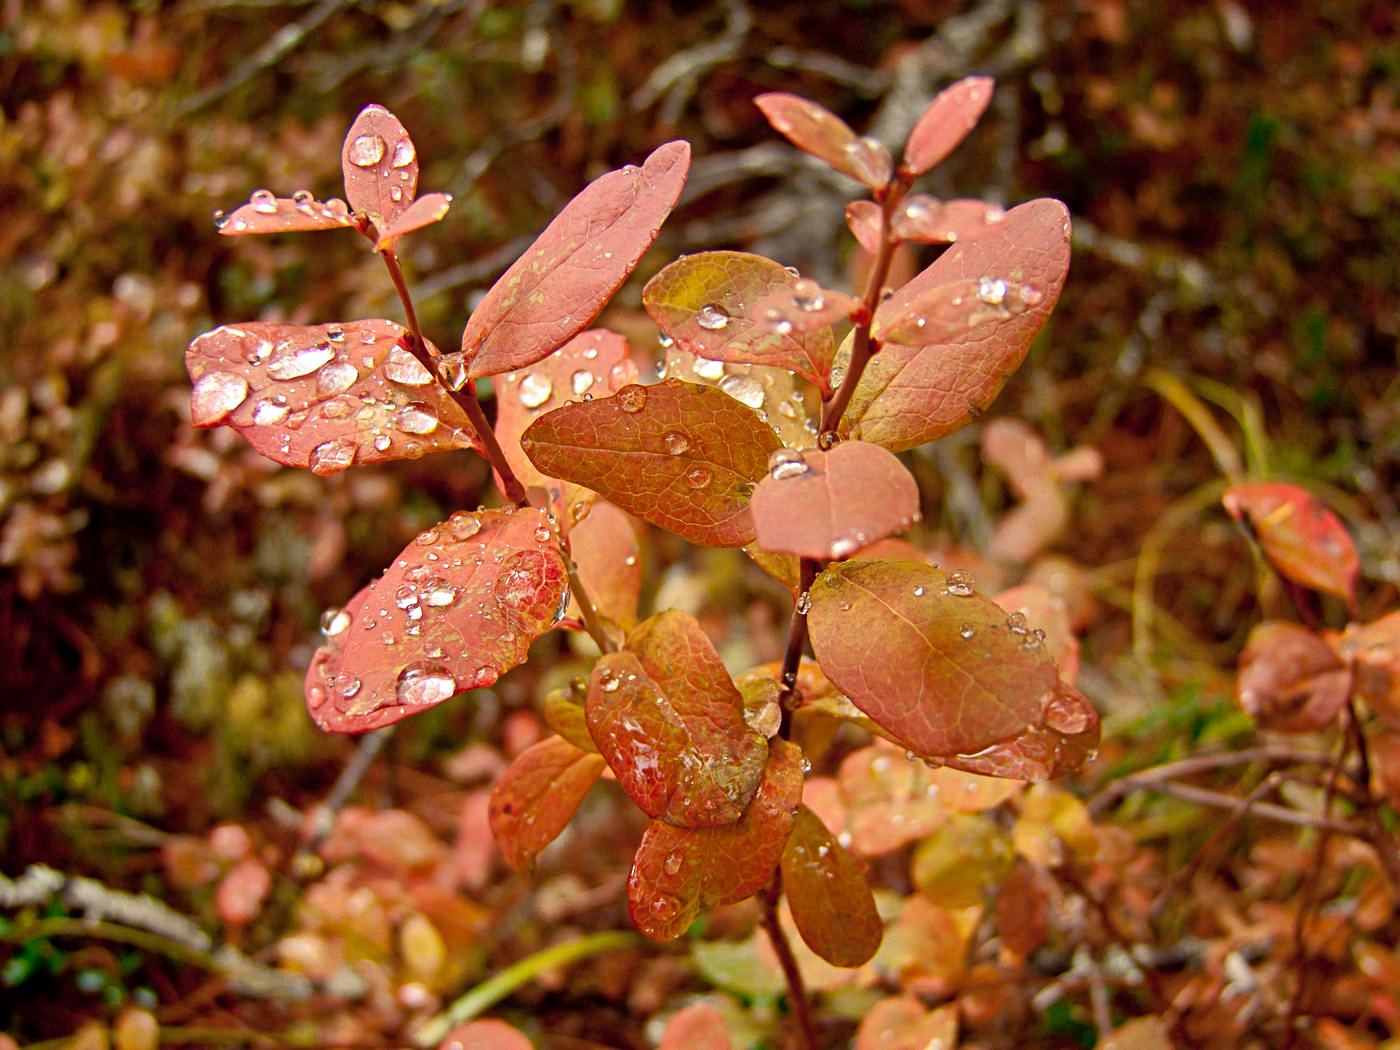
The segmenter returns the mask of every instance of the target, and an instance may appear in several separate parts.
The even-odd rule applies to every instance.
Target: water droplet
[[[336,439],[318,444],[310,454],[309,461],[311,470],[318,475],[327,476],[343,471],[353,464],[357,453],[357,445],[352,441],[341,439]]]
[[[317,387],[322,394],[333,395],[347,391],[357,380],[359,376],[357,367],[348,361],[341,360],[330,363],[321,368],[317,375]]]
[[[362,684],[359,678],[348,673],[343,672],[334,676],[330,682],[331,687],[342,696],[348,698],[352,697],[358,693]]]
[[[799,595],[796,601],[796,611],[801,615],[806,615],[810,610],[812,602],[810,591],[802,591]]]
[[[960,625],[958,631],[959,635],[965,640],[970,640],[975,636],[976,630],[974,625],[970,623],[965,622]]]
[[[309,375],[326,364],[335,356],[335,352],[328,343],[320,343],[309,345],[300,345],[293,343],[284,346],[272,354],[268,364],[268,372],[274,379],[284,381],[300,378]]]
[[[477,534],[481,528],[481,524],[478,518],[466,512],[458,511],[451,516],[447,523],[447,529],[454,541],[460,542],[469,539]]]
[[[603,692],[610,693],[616,692],[620,687],[621,681],[620,677],[610,674],[606,674],[601,678],[600,687]]]
[[[302,189],[294,192],[291,198],[296,208],[301,211],[308,211],[314,202],[314,195],[308,190]]]
[[[679,851],[670,853],[663,862],[663,868],[666,874],[670,875],[674,875],[678,874],[682,866],[683,861]]]
[[[918,586],[914,588],[913,593],[915,597],[922,597],[926,593],[926,589],[922,586]]]
[[[355,165],[361,167],[372,167],[382,159],[386,150],[386,144],[383,138],[376,134],[365,134],[359,136],[352,141],[348,150],[348,158]]]
[[[211,426],[220,422],[247,399],[249,389],[246,379],[236,374],[217,371],[206,373],[196,381],[192,390],[191,409],[192,421],[199,426]]]
[[[1021,285],[1017,290],[1017,297],[1021,303],[1028,307],[1032,307],[1041,303],[1045,297],[1043,293],[1037,286],[1026,284],[1028,285]]]
[[[436,703],[448,699],[457,691],[455,679],[441,664],[420,663],[407,666],[399,674],[396,687],[396,696],[400,704],[418,706]]]
[[[403,192],[401,187],[397,185],[391,185],[389,189],[389,195],[392,201],[396,203],[401,202],[403,197]]]
[[[792,332],[794,326],[790,318],[785,314],[783,310],[775,306],[771,306],[764,309],[763,318],[765,327],[779,335],[786,335]]]
[[[946,582],[946,589],[949,594],[962,597],[974,595],[974,582],[972,574],[964,569],[954,569],[947,573]]]
[[[583,395],[594,385],[595,377],[589,369],[578,369],[571,375],[571,389],[575,395]]]
[[[459,588],[441,579],[433,579],[425,582],[421,596],[422,604],[432,608],[442,608],[450,606],[454,603],[459,593]]]
[[[858,551],[862,544],[857,539],[850,537],[839,537],[832,541],[830,548],[831,557],[835,559],[845,559]]]
[[[692,370],[698,378],[714,381],[721,378],[725,373],[723,362],[704,358],[697,358],[692,365]]]
[[[681,907],[680,902],[675,898],[665,894],[655,897],[651,904],[651,910],[658,918],[666,920],[680,913]]]
[[[717,304],[704,304],[696,313],[695,318],[698,326],[708,331],[718,331],[727,327],[731,319],[727,311]]]
[[[537,543],[546,543],[551,540],[552,534],[549,527],[541,526],[534,531],[534,538]]]
[[[616,394],[619,404],[623,411],[630,413],[640,412],[645,406],[647,398],[647,392],[645,388],[636,384],[630,384],[625,386]]]
[[[1007,292],[1007,282],[1000,278],[985,276],[979,279],[977,289],[977,299],[983,303],[990,305],[999,305],[1004,302]]]
[[[277,200],[271,191],[264,189],[259,189],[251,195],[250,202],[255,212],[262,214],[275,214],[278,209]]]
[[[1024,614],[1018,611],[1008,614],[1006,621],[1006,626],[1011,633],[1018,635],[1024,635],[1028,634],[1027,620]]]
[[[803,475],[809,472],[810,468],[800,450],[784,448],[775,451],[769,456],[767,466],[770,477],[776,480],[782,480]]]
[[[549,400],[553,393],[552,382],[548,376],[540,373],[529,373],[519,382],[517,393],[521,405],[528,409],[534,409],[539,407]]]
[[[674,338],[664,332],[658,332],[658,344],[661,349],[670,349],[674,344]]]
[[[283,421],[289,415],[289,407],[286,402],[285,398],[278,397],[273,399],[264,399],[254,405],[252,416],[253,423],[260,426],[273,426]]]
[[[808,279],[801,279],[793,287],[792,292],[794,305],[800,310],[807,312],[819,311],[824,308],[825,304],[823,289],[815,281]]]
[[[395,590],[394,603],[399,609],[405,610],[417,605],[419,600],[416,587],[411,584],[403,584]]]
[[[762,383],[752,376],[731,374],[725,376],[720,383],[720,389],[724,392],[752,409],[762,408],[765,398],[765,392]]]
[[[471,379],[466,355],[459,353],[455,353],[443,356],[437,363],[438,376],[450,390],[459,391],[467,387]]]
[[[404,138],[395,145],[390,165],[395,168],[404,168],[411,164],[416,158],[416,150],[411,140]]]
[[[383,368],[384,375],[393,382],[409,386],[423,386],[432,382],[432,376],[424,366],[408,351],[401,346],[395,345],[388,353]]]
[[[351,615],[346,609],[331,607],[323,612],[320,619],[320,627],[324,635],[328,638],[336,636],[344,632],[350,625],[352,621]]]
[[[697,466],[687,471],[684,477],[687,484],[693,489],[700,489],[706,486],[711,480],[711,474],[709,470],[703,467]]]
[[[222,230],[228,226],[230,220],[226,212],[222,210],[215,210],[213,214],[213,224],[217,230]]]
[[[388,434],[379,433],[373,439],[372,444],[374,449],[379,452],[386,452],[390,447],[393,441]]]
[[[689,448],[689,440],[684,434],[678,431],[668,431],[663,436],[663,443],[669,455],[679,455],[685,453]]]
[[[440,421],[429,406],[422,402],[410,402],[397,409],[394,418],[394,427],[405,433],[423,435],[432,434],[437,428]]]

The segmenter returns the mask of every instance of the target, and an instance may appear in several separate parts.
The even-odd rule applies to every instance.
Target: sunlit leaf
[[[859,863],[836,839],[811,809],[799,808],[781,859],[783,885],[795,923],[805,942],[817,955],[836,966],[858,967],[873,957],[880,944],[883,929],[869,885]]]
[[[1349,626],[1340,638],[1332,637],[1337,651],[1353,668],[1356,694],[1391,728],[1400,729],[1400,612],[1392,612],[1368,624]]]
[[[781,450],[769,460],[769,470],[753,493],[751,506],[759,548],[821,560],[848,558],[867,544],[908,528],[919,516],[919,490],[913,477],[894,455],[874,444],[848,440],[825,452],[818,450]]]
[[[260,453],[284,465],[306,468],[326,476],[354,465],[417,457],[435,450],[482,447],[466,415],[402,343],[408,333],[388,320],[364,320],[331,325],[309,326],[252,323],[224,326],[198,336],[186,350],[186,365],[193,382],[191,413],[195,426],[229,425],[240,432]]]
[[[539,471],[589,487],[630,513],[701,545],[742,546],[755,538],[749,500],[754,483],[765,474],[769,455],[779,447],[779,440],[747,407],[714,389],[670,379],[652,387],[628,385],[614,396],[560,408],[536,420],[522,436],[521,446]]]
[[[961,79],[939,93],[924,110],[911,132],[904,153],[904,166],[915,174],[921,174],[933,168],[948,156],[977,124],[990,102],[994,86],[992,77],[972,76]]]
[[[750,803],[762,777],[768,750],[765,740],[745,722],[743,700],[713,646],[694,617],[678,610],[669,610],[645,620],[628,637],[625,651],[604,655],[595,666],[589,685],[586,713],[589,731],[624,789],[649,816],[687,827],[709,827],[734,824]]]
[[[1042,642],[988,599],[975,594],[964,577],[914,563],[858,560],[828,567],[813,584],[808,622],[811,644],[826,675],[861,709],[894,738],[919,755],[937,758],[971,772],[1041,780],[1072,768],[1097,744],[1098,720],[1090,705],[1078,706],[1073,688],[1063,684]]]
[[[778,738],[773,744],[763,779],[751,804],[736,824],[717,828],[682,828],[660,820],[650,823],[635,856],[628,882],[629,909],[635,926],[651,939],[666,940],[682,935],[702,908],[737,902],[753,895],[768,884],[779,861],[801,797],[803,772],[801,751],[794,745]]]
[[[689,170],[690,148],[683,140],[658,147],[639,168],[630,166],[602,175],[571,200],[520,259],[494,284],[465,326],[461,347],[467,371],[472,378],[497,374],[533,365],[589,325],[649,248],[679,197]]]
[[[846,204],[845,212],[847,225],[863,250],[872,255],[878,254],[881,246],[881,207],[871,201],[859,200]]]
[[[755,254],[731,251],[713,251],[687,255],[670,264],[647,283],[642,302],[663,332],[683,349],[715,361],[758,364],[789,369],[809,379],[827,391],[835,340],[825,323],[807,332],[751,316],[756,305],[777,293],[790,292],[801,282],[798,276],[772,260]]]
[[[870,139],[858,137],[841,119],[816,103],[792,94],[775,92],[758,95],[754,101],[773,128],[799,148],[872,189],[882,189],[889,181],[892,171],[892,162],[887,150],[880,144]]]
[[[952,1004],[931,1010],[914,996],[897,996],[878,1001],[865,1015],[856,1034],[854,1050],[953,1050],[957,1044],[957,1007]]]
[[[252,194],[250,201],[226,215],[219,211],[215,216],[215,227],[223,236],[236,236],[324,230],[353,227],[356,221],[344,201],[337,198],[319,202],[308,191],[300,191],[291,198],[277,198],[269,190],[258,190]]]
[[[892,226],[893,233],[900,240],[921,243],[951,243],[978,238],[992,232],[1005,217],[1005,210],[998,205],[976,199],[961,199],[943,200],[922,194],[909,195],[894,216]]]
[[[436,223],[445,216],[452,202],[452,195],[444,193],[429,193],[418,198],[391,222],[380,228],[375,247],[376,251],[385,251],[394,247],[399,239],[409,233]]]
[[[557,622],[568,594],[565,566],[543,511],[529,510],[462,512],[418,535],[382,575],[324,621],[327,639],[314,656],[304,684],[311,717],[326,731],[358,733],[384,726],[442,702],[465,690],[490,686],[505,671],[524,661],[531,642]]]
[[[1266,728],[1292,732],[1314,732],[1332,724],[1352,690],[1352,672],[1321,636],[1305,627],[1284,621],[1267,621],[1254,626],[1240,658],[1236,694],[1241,708]]]
[[[673,342],[666,349],[663,365],[665,376],[719,390],[767,418],[767,422],[784,445],[791,448],[815,447],[817,438],[817,424],[806,406],[812,391],[803,389],[808,384],[787,368],[710,360],[691,353]]]
[[[749,318],[767,329],[780,334],[804,334],[826,330],[833,324],[845,322],[857,306],[856,300],[842,292],[823,288],[813,280],[803,278],[790,287],[778,289],[759,299],[750,307]]]
[[[589,790],[602,774],[605,764],[601,755],[581,750],[560,736],[552,736],[531,746],[516,756],[497,783],[491,795],[489,813],[492,832],[506,862],[515,870],[526,871],[533,866],[535,856],[560,834]]]
[[[343,143],[341,155],[347,201],[355,211],[369,216],[382,231],[408,209],[416,195],[419,165],[415,147],[402,123],[384,107],[372,103],[363,109],[352,124]]]
[[[611,503],[599,501],[592,504],[585,517],[569,530],[569,546],[583,588],[606,623],[625,631],[635,625],[642,582],[639,526],[632,518]]]
[[[938,339],[916,347],[887,342],[866,368],[841,427],[850,435],[899,451],[951,433],[986,409],[1021,362],[1060,294],[1069,261],[1069,216],[1062,203],[1043,198],[1010,210],[995,230],[984,237],[953,245],[932,265],[878,308],[875,330],[922,338],[918,333],[930,330]]]
[[[1249,529],[1273,567],[1287,579],[1312,589],[1337,595],[1350,602],[1354,600],[1356,582],[1360,567],[1359,556],[1350,535],[1338,517],[1309,492],[1296,486],[1282,483],[1259,482],[1233,485],[1222,498],[1222,503],[1234,519]]]
[[[524,1034],[504,1021],[492,1019],[474,1021],[453,1029],[438,1045],[437,1050],[534,1050],[532,1043]]]
[[[707,1003],[697,1002],[679,1011],[669,1019],[657,1050],[732,1050],[733,1045],[729,1037],[727,1025],[719,1011]]]

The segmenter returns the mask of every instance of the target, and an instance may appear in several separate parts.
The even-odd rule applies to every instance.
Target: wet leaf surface
[[[290,198],[277,198],[267,189],[254,192],[249,202],[237,208],[230,215],[216,214],[215,225],[221,235],[237,236],[325,230],[354,227],[355,220],[345,202],[338,199],[319,201],[303,190]]]
[[[927,172],[947,157],[962,141],[978,123],[990,102],[995,84],[991,77],[974,76],[961,79],[939,93],[924,110],[911,132],[904,151],[904,165],[915,174]]]
[[[393,248],[404,235],[436,223],[444,218],[452,202],[451,194],[434,192],[417,198],[391,222],[380,228],[375,247],[376,251],[385,251]]]
[[[1057,299],[1069,265],[1069,217],[1063,203],[1043,198],[1012,209],[988,236],[955,245],[878,309],[874,324],[876,335],[887,342],[868,365],[843,421],[843,430],[852,436],[899,451],[951,433],[985,410],[1021,362]],[[923,345],[900,345],[890,333],[907,338],[928,339]]]
[[[1266,728],[1292,732],[1313,732],[1332,724],[1352,689],[1352,673],[1322,637],[1305,627],[1282,621],[1265,621],[1252,628],[1239,662],[1236,695],[1241,708]]]
[[[824,561],[849,557],[868,544],[908,528],[919,516],[919,491],[913,476],[895,456],[875,444],[848,440],[827,451],[779,450],[769,461],[769,469],[754,491],[751,506],[759,548],[772,552],[791,554]]]
[[[887,150],[877,142],[857,136],[844,121],[818,104],[792,94],[774,92],[760,95],[754,100],[772,127],[799,148],[872,189],[879,189],[888,182],[892,171],[892,162]]]
[[[906,199],[894,217],[892,227],[894,235],[902,241],[942,244],[975,239],[993,232],[1006,215],[1003,208],[989,202],[971,199],[942,200],[923,194],[914,194]]]
[[[581,583],[605,623],[624,632],[636,624],[642,582],[641,537],[639,525],[622,510],[604,500],[592,504],[583,520],[574,525],[569,532],[569,548],[576,565]]]
[[[768,884],[777,867],[801,797],[803,772],[801,750],[787,741],[775,739],[758,792],[740,820],[732,826],[717,828],[683,828],[661,821],[651,822],[636,853],[628,882],[629,909],[634,923],[647,937],[662,941],[682,935],[702,909],[747,899]]]
[[[671,609],[645,620],[628,637],[626,650],[599,658],[590,680],[586,711],[589,731],[622,787],[649,816],[683,826],[710,827],[734,824],[752,800],[762,778],[768,751],[766,741],[745,722],[743,700],[712,644],[692,615]]]
[[[663,332],[681,348],[710,360],[757,364],[789,369],[827,389],[835,342],[825,320],[806,333],[795,328],[790,320],[754,318],[754,307],[776,295],[792,292],[802,281],[796,274],[764,256],[732,251],[713,251],[687,255],[668,265],[646,284],[642,302]],[[794,304],[792,313],[828,314],[824,297],[821,310],[798,311]],[[811,305],[815,301],[810,295],[804,301]]]
[[[531,869],[536,855],[562,832],[584,797],[602,774],[605,764],[600,755],[582,750],[560,736],[552,736],[529,747],[514,759],[494,788],[490,799],[489,816],[491,829],[503,857],[512,868],[523,872]]]
[[[567,596],[566,572],[553,535],[541,510],[461,512],[417,536],[382,575],[324,621],[327,639],[314,656],[304,684],[308,707],[315,722],[328,731],[357,733],[379,728],[438,704],[465,690],[490,686],[505,671],[524,661],[531,642],[555,623]]]
[[[591,323],[651,245],[679,197],[690,166],[689,144],[677,140],[655,150],[640,167],[629,166],[601,176],[570,201],[526,252],[492,287],[467,323],[460,346],[469,373],[474,378],[522,369],[539,361]]]
[[[382,232],[408,209],[416,195],[419,167],[416,149],[401,121],[383,106],[372,104],[363,109],[352,124],[342,146],[341,156],[347,201],[355,211],[370,216]]]
[[[1352,603],[1360,567],[1359,555],[1349,533],[1338,517],[1309,492],[1297,486],[1282,483],[1260,482],[1232,486],[1222,498],[1222,503],[1234,519],[1249,530],[1274,568],[1287,579],[1312,589],[1334,594]]]
[[[858,305],[856,300],[843,292],[825,288],[810,279],[800,279],[789,288],[780,288],[757,300],[749,309],[750,319],[766,329],[783,335],[792,334],[803,335],[827,330],[831,325],[846,322]]]
[[[784,445],[794,448],[815,447],[818,428],[807,406],[810,401],[816,401],[809,385],[788,369],[752,364],[739,364],[706,359],[683,349],[673,341],[666,351],[663,364],[664,376],[719,390],[755,411],[763,423],[763,417]]]
[[[883,929],[869,885],[859,862],[845,849],[812,811],[803,807],[799,809],[781,859],[783,887],[797,928],[805,942],[817,955],[836,966],[856,968],[872,958],[880,945]]]
[[[186,350],[186,365],[193,382],[191,413],[195,426],[208,427],[226,424],[240,432],[258,452],[280,463],[328,476],[355,465],[418,457],[432,451],[482,447],[466,415],[401,343],[407,331],[389,320],[366,320],[319,326],[282,325],[258,322],[224,326],[198,336]]]
[[[626,386],[614,396],[561,408],[535,421],[522,436],[521,446],[539,471],[594,489],[628,512],[699,544],[711,546],[743,546],[755,537],[749,501],[754,483],[765,474],[769,455],[779,447],[779,440],[747,407],[715,389],[670,379],[652,387]]]
[[[1043,632],[1047,652],[1054,661],[1062,680],[1073,686],[1077,680],[1080,663],[1080,644],[1071,627],[1066,602],[1039,585],[1022,584],[996,594],[993,600],[1009,614],[1018,613],[1024,618],[1025,625],[1034,637],[1037,632]]]

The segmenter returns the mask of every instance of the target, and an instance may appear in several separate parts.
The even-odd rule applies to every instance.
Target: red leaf
[[[878,308],[874,325],[884,339],[890,330],[909,337],[927,328],[937,331],[940,341],[922,346],[883,345],[868,365],[842,423],[848,434],[899,451],[951,433],[986,408],[1019,364],[1058,298],[1069,263],[1069,218],[1060,201],[1040,199],[1012,209],[992,234],[950,247],[936,262]]]
[[[446,214],[452,202],[452,195],[444,193],[429,193],[418,198],[385,227],[380,228],[375,250],[382,252],[392,249],[402,236],[440,221]]]
[[[995,595],[993,600],[1010,614],[1019,614],[1022,618],[1021,623],[1030,630],[1032,635],[1042,634],[1050,657],[1054,660],[1061,679],[1072,685],[1076,683],[1080,664],[1080,644],[1072,629],[1065,601],[1041,586],[1034,584],[1022,584]]]
[[[216,211],[214,219],[216,228],[223,236],[233,236],[326,230],[355,226],[355,220],[344,201],[334,198],[324,202],[315,200],[309,192],[301,191],[288,198],[277,198],[269,190],[258,190],[252,194],[250,201],[228,215]]]
[[[894,234],[900,240],[922,243],[952,243],[958,241],[975,239],[994,231],[1005,217],[1004,208],[981,200],[959,199],[943,201],[920,193],[907,198],[894,218],[892,225]]]
[[[845,210],[846,220],[848,227],[864,251],[872,255],[878,254],[881,244],[881,207],[870,201],[860,200],[848,203]]]
[[[356,212],[369,216],[382,231],[409,208],[416,195],[419,167],[416,150],[406,130],[396,116],[382,106],[371,104],[363,109],[352,124],[342,145],[342,166],[347,200]]]
[[[837,967],[858,967],[873,957],[879,947],[884,928],[876,909],[873,895],[859,863],[834,837],[812,810],[802,807],[798,812],[781,858],[782,881],[795,924],[804,941],[816,954]]]
[[[931,1010],[912,995],[882,999],[866,1013],[857,1032],[854,1050],[931,1050],[935,1047],[951,1050],[957,1042],[957,1009],[952,1004]]]
[[[892,162],[886,148],[871,139],[858,137],[844,121],[818,104],[792,94],[776,92],[761,94],[754,100],[772,127],[799,148],[872,189],[881,189],[888,183],[892,172]]]
[[[996,908],[997,933],[1006,948],[1021,958],[1026,958],[1045,942],[1049,929],[1049,908],[1045,893],[1039,882],[1035,868],[1022,859],[1002,883],[997,897]]]
[[[462,354],[471,378],[492,375],[525,367],[539,361],[591,323],[607,301],[639,262],[677,201],[688,174],[691,150],[685,141],[675,141],[656,149],[640,168],[630,166],[608,173],[593,182],[569,203],[539,237],[531,248],[496,282],[470,318],[462,336]]]
[[[216,890],[216,908],[222,921],[231,926],[244,927],[256,918],[271,888],[271,878],[267,868],[259,859],[247,857],[237,863]]]
[[[750,309],[750,318],[762,326],[781,335],[792,333],[805,334],[827,329],[833,324],[847,320],[857,305],[857,301],[841,292],[822,288],[817,282],[807,279],[800,279],[789,288],[781,288],[759,299]]]
[[[529,747],[514,759],[497,784],[491,795],[489,815],[492,832],[507,864],[521,872],[532,868],[535,856],[561,833],[587,793],[600,777],[605,765],[601,756],[581,750],[560,736],[552,736]]]
[[[1291,732],[1317,732],[1332,723],[1352,690],[1352,674],[1322,637],[1305,627],[1281,621],[1267,621],[1252,628],[1238,667],[1237,698],[1242,709],[1266,728]]]
[[[774,740],[763,779],[751,804],[736,825],[713,828],[683,828],[655,819],[649,826],[636,853],[628,881],[629,908],[634,923],[643,934],[655,940],[673,939],[684,933],[701,909],[735,902],[751,897],[770,882],[779,861],[801,797],[803,772],[801,751],[795,744],[780,739]]]
[[[947,157],[977,124],[989,104],[994,88],[994,81],[991,77],[971,76],[958,81],[938,94],[928,106],[915,124],[905,148],[904,165],[915,175],[927,172]]]
[[[589,731],[622,787],[649,816],[691,828],[733,825],[750,803],[762,777],[768,750],[764,739],[745,723],[743,700],[712,644],[692,615],[671,609],[646,620],[628,636],[626,651],[605,655],[596,663],[589,685],[586,713]]]
[[[443,449],[482,448],[468,418],[401,343],[408,333],[388,320],[364,320],[335,325],[307,326],[254,323],[224,326],[198,336],[186,350],[186,365],[193,382],[191,413],[195,426],[231,425],[262,454],[284,465],[308,468],[321,475],[334,474],[350,466],[408,458]]]
[[[793,290],[802,281],[791,271],[765,257],[743,252],[717,251],[687,255],[668,265],[649,282],[643,292],[643,304],[665,334],[683,349],[711,360],[765,365],[789,369],[813,381],[826,393],[835,345],[825,321],[813,331],[788,330],[753,317],[753,309],[771,296]]]
[[[582,586],[605,622],[615,625],[624,631],[635,625],[642,581],[639,526],[632,518],[611,503],[598,500],[569,532],[569,546]]]
[[[865,545],[908,528],[919,516],[919,490],[913,477],[895,456],[876,445],[849,440],[826,452],[815,450],[778,450],[770,460],[770,469],[754,492],[751,507],[760,549],[823,560],[848,558]]]
[[[715,1007],[703,1002],[697,1002],[677,1012],[666,1025],[658,1050],[732,1050],[733,1046],[723,1017]]]
[[[524,487],[539,486],[547,489],[558,514],[567,520],[576,518],[595,497],[591,490],[566,485],[538,471],[520,448],[520,436],[535,419],[573,400],[612,393],[637,380],[638,370],[625,337],[605,329],[593,329],[580,334],[530,368],[496,377],[496,435],[514,472]]]
[[[533,1044],[526,1036],[504,1021],[492,1019],[474,1021],[453,1029],[438,1046],[437,1050],[533,1050]]]
[[[1345,527],[1337,516],[1306,490],[1290,484],[1261,482],[1233,485],[1222,498],[1222,503],[1235,520],[1248,528],[1259,543],[1270,563],[1285,578],[1309,588],[1337,595],[1352,604],[1360,566],[1358,553]]]
[[[1400,728],[1400,612],[1393,612],[1365,625],[1349,625],[1340,639],[1333,639],[1339,653],[1354,669],[1356,694],[1391,728]]]
[[[1084,759],[1097,742],[1098,722],[1091,706],[1059,680],[1053,661],[1034,635],[957,577],[928,566],[902,562],[856,560],[832,566],[819,575],[813,587],[808,621],[811,644],[827,677],[893,738],[918,753],[972,772],[1031,780],[1057,775]]]
[[[627,386],[612,397],[566,406],[536,420],[521,438],[521,446],[539,471],[592,488],[628,512],[701,545],[742,546],[754,538],[753,522],[748,505],[753,483],[765,474],[769,455],[780,446],[777,437],[748,408],[718,390],[670,379],[652,387]]]
[[[566,571],[554,537],[541,510],[458,512],[447,521],[420,534],[381,576],[326,622],[327,642],[317,650],[306,677],[306,697],[313,719],[326,731],[356,733],[379,728],[438,704],[463,691],[491,685],[505,671],[525,661],[530,643],[555,624],[567,595]]]

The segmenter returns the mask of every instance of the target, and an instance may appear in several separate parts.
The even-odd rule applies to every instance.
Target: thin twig
[[[795,956],[778,919],[777,903],[781,893],[781,873],[775,872],[773,880],[759,896],[762,909],[762,925],[772,945],[780,963],[788,988],[789,1005],[796,1018],[805,1050],[818,1050],[818,1043],[809,1001]]]
[[[356,751],[343,768],[325,801],[316,813],[309,830],[291,866],[294,872],[304,870],[319,847],[333,831],[338,815],[353,795],[375,760],[393,735],[397,725],[389,725],[363,735],[360,739]]]
[[[1089,800],[1087,806],[1091,814],[1097,816],[1120,797],[1132,791],[1151,787],[1155,784],[1232,766],[1260,762],[1307,764],[1324,764],[1331,761],[1331,756],[1323,752],[1298,750],[1282,745],[1264,745],[1235,751],[1196,755],[1186,759],[1154,767],[1131,774],[1114,781]]]
[[[572,558],[571,552],[566,551],[565,561],[571,590],[580,610],[583,627],[602,653],[617,652],[617,646],[606,630],[594,604],[579,575],[577,566]]]

